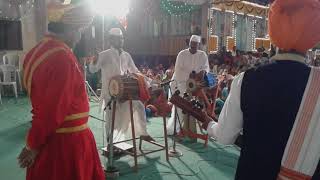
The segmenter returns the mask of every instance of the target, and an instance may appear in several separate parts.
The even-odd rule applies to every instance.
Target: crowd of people
[[[260,48],[255,52],[246,52],[238,50],[234,46],[233,51],[227,51],[224,46],[220,51],[208,55],[209,66],[210,68],[210,73],[215,74],[219,81],[224,81],[227,83],[220,83],[220,92],[216,100],[216,109],[215,111],[217,115],[219,114],[229,93],[230,84],[233,78],[240,73],[245,71],[251,68],[256,67],[267,64],[271,62],[269,54],[273,54],[273,47],[270,52],[265,50],[264,48]],[[153,80],[158,83],[163,83],[167,82],[171,80],[174,73],[175,63],[171,62],[171,63],[167,68],[162,64],[150,65],[146,63],[139,66],[139,71],[149,78]],[[169,95],[168,87],[165,87],[167,98]],[[229,86],[226,84],[229,83]]]
[[[164,64],[159,64],[152,67],[151,67],[147,65],[141,65],[139,68],[140,72],[149,78],[150,78],[155,81],[160,83],[163,82],[167,81],[171,79],[174,71],[174,64],[170,65],[168,68],[164,68],[166,67],[162,65]]]

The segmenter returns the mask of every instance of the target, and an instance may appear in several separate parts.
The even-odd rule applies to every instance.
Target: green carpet
[[[234,176],[239,155],[239,150],[232,146],[223,146],[213,142],[209,142],[209,146],[205,149],[202,142],[198,139],[198,143],[191,143],[187,141],[182,144],[177,144],[177,149],[183,153],[182,158],[170,158],[170,164],[165,159],[165,153],[162,151],[142,157],[138,158],[139,171],[136,174],[133,170],[133,157],[129,156],[124,156],[116,161],[116,166],[120,168],[120,180],[128,179],[133,180],[158,180],[162,179],[171,180],[181,179],[192,180],[231,180]],[[25,143],[25,135],[30,125],[31,116],[30,111],[30,104],[27,98],[19,98],[17,102],[13,99],[3,99],[3,105],[0,106],[0,180],[22,180],[25,176],[25,170],[18,167],[16,157]],[[164,140],[161,138],[163,131],[162,120],[159,118],[152,118],[148,124],[148,132],[162,144]],[[103,126],[101,122],[94,119],[90,119],[90,126],[95,136],[99,150],[103,146],[102,130]],[[100,118],[103,116],[98,113],[98,104],[91,102],[91,110],[90,114]],[[154,148],[153,146],[145,145],[144,148],[147,149]],[[173,144],[169,139],[169,147]],[[105,159],[101,158],[102,163],[105,163]]]

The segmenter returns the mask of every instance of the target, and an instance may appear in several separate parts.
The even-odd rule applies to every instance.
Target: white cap
[[[201,41],[201,37],[197,35],[192,35],[190,41],[196,42],[200,43]]]
[[[122,36],[123,34],[121,29],[119,28],[112,28],[111,30],[110,28],[109,35],[118,36]]]

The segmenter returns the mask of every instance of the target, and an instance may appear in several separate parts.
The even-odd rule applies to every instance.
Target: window
[[[22,50],[22,38],[21,23],[20,21],[16,21],[0,20],[0,50]]]

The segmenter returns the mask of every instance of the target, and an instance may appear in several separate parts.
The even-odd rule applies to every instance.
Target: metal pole
[[[174,106],[174,135],[173,133],[174,138],[173,147],[173,151],[176,151],[176,140],[175,139],[177,135],[177,130],[176,129],[177,127],[176,126],[178,113],[177,112],[177,108],[178,107]],[[181,131],[183,127],[180,126]]]
[[[166,160],[169,161],[169,153],[168,146],[167,131],[166,122],[166,118],[167,117],[163,116],[164,131],[165,145],[166,156]]]
[[[105,48],[105,15],[102,15],[102,49],[104,52]]]
[[[109,154],[108,159],[108,167],[113,167],[113,134],[114,130],[115,118],[116,105],[116,101],[113,101],[112,112],[112,118],[111,131],[108,132],[110,132],[109,137],[108,150]]]
[[[109,178],[114,179],[118,177],[119,177],[119,171],[115,166],[114,168],[113,153],[113,136],[115,120],[116,106],[116,100],[113,100],[112,111],[112,119],[111,130],[107,132],[109,132],[110,133],[108,138],[109,140],[108,145],[108,149],[107,149],[109,154],[108,155],[108,162],[106,170],[106,176]]]

